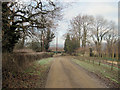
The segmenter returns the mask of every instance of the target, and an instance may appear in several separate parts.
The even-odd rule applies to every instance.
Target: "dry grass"
[[[6,53],[2,54],[2,74],[3,78],[2,76],[3,82],[3,87],[5,83],[9,83],[10,80],[15,79],[13,78],[18,76],[16,75],[21,75],[19,74],[23,73],[24,70],[29,67],[31,63],[37,60],[39,60],[43,58],[51,57],[54,55],[51,53],[22,53],[18,52],[20,53]],[[4,82],[7,80],[9,82]]]
[[[16,50],[15,48],[14,52],[20,52],[27,53],[31,53],[36,52],[31,49],[22,49]]]

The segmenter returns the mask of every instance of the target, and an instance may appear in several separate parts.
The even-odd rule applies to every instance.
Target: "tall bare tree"
[[[77,16],[70,21],[71,23],[70,22],[71,27],[70,31],[74,37],[78,38],[78,40],[79,44],[82,40],[82,47],[86,47],[86,44],[88,41],[89,32],[91,28],[91,24],[92,25],[94,20],[93,16],[87,15],[82,15],[84,16],[79,15]]]
[[[97,16],[95,19],[93,27],[92,34],[91,36],[95,44],[97,52],[98,52],[99,56],[101,56],[101,47],[102,49],[101,45],[104,37],[111,29],[111,26],[110,28],[108,21],[107,23],[107,19],[106,21],[102,16]]]
[[[93,16],[88,15],[84,15],[83,17],[82,15],[82,27],[83,31],[82,38],[82,47],[86,48],[84,47],[86,47],[86,43],[89,42],[88,39],[89,34],[91,29],[91,27],[93,24],[94,20]]]
[[[104,39],[107,43],[106,47],[107,47],[108,56],[114,58],[115,53],[116,55],[115,49],[118,38],[116,25],[115,24],[112,20],[109,24],[111,28],[112,29],[108,32],[110,33],[107,33],[105,37],[104,38]]]
[[[78,38],[79,46],[80,48],[80,43],[82,36],[81,31],[82,27],[81,26],[82,22],[82,18],[81,15],[79,15],[77,16],[70,21],[71,25],[71,31],[70,29],[71,32],[74,37]]]

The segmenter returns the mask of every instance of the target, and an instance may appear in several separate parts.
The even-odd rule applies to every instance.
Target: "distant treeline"
[[[117,26],[114,21],[109,21],[105,19],[101,16],[97,16],[95,17],[91,15],[79,15],[75,17],[70,21],[70,23],[69,27],[68,32],[65,36],[66,36],[64,48],[65,52],[70,53],[77,51],[78,52],[82,52],[84,54],[86,52],[90,52],[92,57],[93,53],[94,54],[101,57],[110,57],[114,58],[114,57],[118,58],[118,33]]]

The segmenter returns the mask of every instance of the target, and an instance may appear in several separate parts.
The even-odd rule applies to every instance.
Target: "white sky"
[[[118,0],[95,0],[97,1],[93,0],[84,0],[84,2],[80,1],[82,0],[77,0],[77,2],[73,2],[74,0],[63,0],[61,1],[65,1],[61,3],[66,4],[67,2],[68,1],[68,4],[72,4],[68,6],[70,7],[64,9],[63,12],[63,21],[62,19],[59,23],[59,27],[57,28],[58,32],[58,42],[60,47],[62,46],[63,48],[64,44],[64,40],[63,36],[67,31],[69,23],[69,22],[71,19],[79,14],[83,15],[86,14],[90,15],[97,16],[99,15],[104,17],[106,19],[110,21],[111,20],[113,20],[117,25],[118,21]],[[56,41],[55,39],[51,44],[51,45],[55,45]]]
[[[58,33],[58,43],[59,45],[57,46],[62,46],[63,48],[64,44],[64,40],[63,36],[67,31],[69,23],[69,22],[71,19],[79,14],[85,15],[83,14],[85,14],[97,16],[98,15],[102,16],[106,19],[109,20],[113,20],[117,25],[118,21],[118,4],[119,0],[52,0],[54,1],[58,1],[62,3],[63,5],[68,6],[68,7],[64,9],[62,13],[63,13],[63,18],[60,22],[59,20],[59,24],[58,22],[59,26],[57,29]],[[51,44],[51,46],[56,45],[56,37]],[[27,2],[31,1],[29,0],[23,0],[21,1]]]

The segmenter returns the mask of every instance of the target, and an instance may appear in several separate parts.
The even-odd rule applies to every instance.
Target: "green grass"
[[[111,68],[111,65],[105,64],[101,62],[100,65],[104,66],[105,67]],[[94,60],[94,64],[99,64],[99,62],[95,60]],[[120,69],[114,66],[113,65],[113,69],[120,70]],[[93,61],[89,61],[92,63]],[[90,62],[87,60],[86,60],[86,61]]]
[[[48,64],[51,60],[52,62],[53,58],[49,58],[45,59],[42,59],[38,61],[35,62],[40,65]]]
[[[100,75],[100,76],[107,77],[108,79],[108,76],[110,80],[118,83],[118,69],[113,69],[111,72],[111,68],[109,66],[102,64],[99,66],[97,62],[94,62],[94,66],[92,62],[84,61],[82,60],[72,59],[72,61],[84,68],[89,71]]]
[[[104,59],[97,57],[75,57],[75,59],[88,61],[89,63],[89,60],[92,64],[93,63],[93,59],[95,64],[99,64],[99,59],[101,61],[100,65],[103,65],[103,66],[111,68],[111,65],[105,64],[102,62],[105,61],[107,60],[104,60]],[[119,68],[115,66],[113,66],[113,69],[120,70],[120,68]],[[110,61],[111,60],[109,60],[106,61]]]
[[[24,73],[27,73],[31,75],[35,74],[36,75],[42,75],[42,71],[43,73],[48,67],[48,63],[49,65],[51,60],[52,62],[53,58],[48,58],[44,59],[38,60],[34,62],[33,63],[31,66],[24,70]]]

